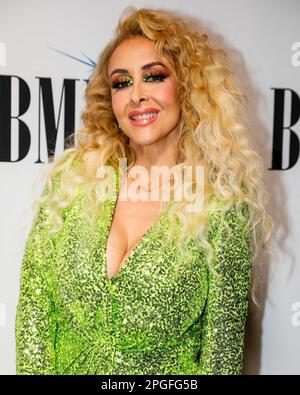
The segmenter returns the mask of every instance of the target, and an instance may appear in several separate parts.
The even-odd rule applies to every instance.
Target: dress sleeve
[[[200,374],[207,375],[242,375],[243,361],[244,337],[252,275],[252,266],[250,242],[249,236],[243,236],[245,222],[237,214],[236,207],[234,206],[224,214],[229,227],[225,226],[224,220],[221,220],[220,214],[212,215],[211,242],[214,251],[213,266],[215,272],[209,270],[209,277],[208,294],[202,318],[202,325],[200,359]],[[243,214],[248,218],[248,206],[243,206]]]
[[[19,298],[17,306],[15,326],[16,350],[16,375],[47,374],[55,374],[55,365],[54,342],[56,329],[55,324],[51,319],[54,307],[49,286],[49,269],[53,255],[54,248],[52,238],[50,237],[49,228],[42,222],[48,217],[48,212],[47,205],[44,203],[40,205],[38,213],[31,228],[25,247],[21,269]],[[45,194],[47,187],[45,187],[42,194]]]

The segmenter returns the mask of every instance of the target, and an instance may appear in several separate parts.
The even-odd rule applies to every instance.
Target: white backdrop
[[[93,66],[82,62],[97,61],[99,53],[110,38],[122,11],[128,5],[152,8],[166,8],[197,19],[213,42],[227,51],[237,80],[249,100],[249,121],[257,148],[264,159],[267,181],[272,200],[270,208],[275,223],[274,244],[280,261],[275,270],[272,266],[265,274],[264,303],[262,312],[255,315],[250,311],[247,327],[244,374],[300,374],[300,284],[299,205],[300,197],[298,160],[300,124],[298,120],[300,109],[300,2],[296,0],[281,1],[277,0],[196,0],[134,1],[112,0],[108,1],[92,0],[26,0],[0,0],[0,110],[0,121],[11,102],[11,114],[15,117],[22,113],[19,119],[11,119],[11,133],[5,124],[0,127],[1,224],[0,233],[0,374],[15,374],[15,340],[14,327],[19,285],[19,277],[24,247],[32,221],[31,204],[41,194],[43,179],[36,179],[46,167],[48,162],[46,135],[42,100],[39,107],[39,87],[42,81],[52,84],[54,115],[58,128],[58,136],[56,142],[56,155],[63,151],[64,115],[64,97],[59,118],[59,108],[64,80],[75,80],[75,131],[80,127],[79,117],[84,104],[83,91]],[[274,118],[274,114],[278,115],[283,107],[284,127],[291,126],[291,110],[295,116],[291,130],[285,128],[282,151],[277,143],[277,148],[283,155],[281,170],[272,167],[274,132],[279,121]],[[296,158],[291,166],[290,144]],[[285,93],[284,107],[280,106],[280,96]],[[19,134],[20,119],[25,125]],[[295,94],[292,102],[291,90]],[[11,86],[11,100],[8,94]]]

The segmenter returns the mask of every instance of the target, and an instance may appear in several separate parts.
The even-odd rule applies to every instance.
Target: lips
[[[141,115],[152,113],[159,113],[159,110],[155,108],[148,108],[146,109],[141,111],[135,110],[137,111],[133,111],[128,114],[129,118],[133,118],[131,117]]]
[[[146,108],[145,110],[139,111],[132,111],[128,114],[130,121],[133,126],[145,126],[149,125],[154,122],[155,122],[159,114],[159,110],[158,110],[155,108]],[[132,117],[137,115],[141,115],[142,116],[147,114],[151,114],[152,113],[156,113],[156,114],[149,117],[145,117],[134,119]]]

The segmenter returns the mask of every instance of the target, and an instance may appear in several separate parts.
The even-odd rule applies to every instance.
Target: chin
[[[140,138],[136,138],[136,135],[133,139],[129,137],[130,140],[132,145],[135,145],[144,146],[152,144],[158,142],[164,136],[155,136],[157,137],[149,136],[144,136],[143,137],[142,132]]]
[[[153,143],[157,142],[157,140],[149,139],[142,139],[144,140],[134,141],[132,140],[133,147],[134,146],[145,146],[153,144]]]

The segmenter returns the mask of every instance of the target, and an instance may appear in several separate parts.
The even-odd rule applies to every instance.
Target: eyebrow
[[[141,69],[144,70],[152,67],[158,65],[160,65],[166,68],[166,66],[162,63],[158,61],[154,62],[148,63],[142,66]],[[120,73],[127,74],[130,72],[126,69],[119,68],[114,70],[113,70],[110,75],[110,78],[113,74]]]

